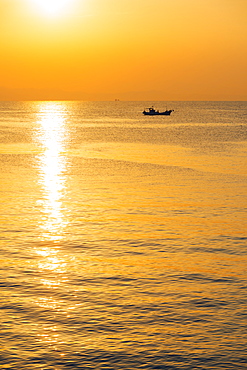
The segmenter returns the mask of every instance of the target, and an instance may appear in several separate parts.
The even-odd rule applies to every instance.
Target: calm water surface
[[[247,161],[247,102],[156,102],[157,109],[175,109],[170,117],[144,117],[140,112],[152,103],[140,102],[1,102],[0,107],[0,168],[1,196],[0,211],[1,311],[1,336],[0,369],[103,369],[129,370],[140,369],[210,369],[247,369],[246,342],[246,257],[247,235],[246,219]]]

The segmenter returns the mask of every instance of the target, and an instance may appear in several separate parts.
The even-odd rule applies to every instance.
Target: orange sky
[[[0,48],[1,52],[0,65],[0,100],[111,100],[115,98],[126,100],[247,100],[247,0],[79,0],[0,0]]]

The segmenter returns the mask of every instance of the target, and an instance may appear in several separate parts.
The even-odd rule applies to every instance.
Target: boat
[[[161,112],[158,111],[160,110],[155,110],[154,107],[152,107],[144,109],[143,114],[146,115],[152,116],[157,115],[169,115],[175,110],[168,110]]]

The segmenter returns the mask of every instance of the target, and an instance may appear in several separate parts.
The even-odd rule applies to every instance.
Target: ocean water
[[[247,369],[246,264],[247,230],[246,224],[247,194],[247,102],[155,102],[157,109],[175,109],[171,116],[151,117],[143,116],[142,111],[154,102],[117,102],[0,102],[0,179],[1,187],[0,218],[1,314],[0,369],[51,369],[56,370],[71,369],[124,370],[147,369],[190,370]]]

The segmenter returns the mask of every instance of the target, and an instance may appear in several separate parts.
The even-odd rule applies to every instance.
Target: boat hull
[[[169,115],[174,111],[172,110],[167,110],[163,112],[159,112],[155,111],[154,112],[146,111],[144,109],[143,114],[146,115],[151,116],[164,115],[168,116]]]

